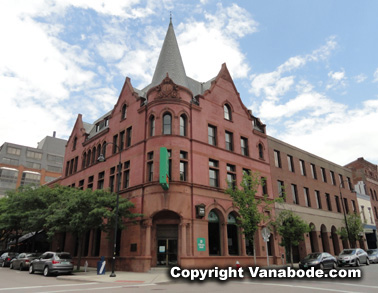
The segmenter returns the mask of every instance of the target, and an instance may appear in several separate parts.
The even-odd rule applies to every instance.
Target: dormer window
[[[122,112],[121,119],[126,119],[127,113],[127,107],[125,103],[122,107]]]
[[[95,127],[96,127],[95,130],[97,133],[100,129],[100,123],[97,123]]]
[[[226,104],[222,107],[224,107],[224,119],[229,120],[231,120],[231,109],[229,105],[227,104]]]
[[[107,116],[104,120],[104,125],[106,128],[109,124],[109,119]]]

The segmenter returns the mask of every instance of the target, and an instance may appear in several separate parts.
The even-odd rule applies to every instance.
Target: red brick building
[[[293,254],[295,261],[304,258],[308,253],[322,251],[328,252],[334,255],[338,255],[343,248],[349,248],[349,243],[341,241],[340,237],[336,234],[336,230],[345,226],[343,208],[347,214],[359,211],[356,194],[353,189],[352,179],[353,175],[351,170],[336,164],[288,144],[272,137],[268,137],[269,153],[269,159],[271,163],[271,174],[274,196],[279,197],[284,192],[286,197],[285,204],[276,204],[276,214],[283,210],[292,210],[297,214],[311,226],[313,231],[305,235],[305,240],[294,250]]]
[[[146,271],[158,265],[178,264],[184,267],[234,266],[237,260],[242,265],[253,265],[252,250],[235,223],[238,212],[233,206],[232,201],[224,192],[227,186],[226,180],[236,180],[239,184],[244,170],[258,171],[267,181],[266,190],[260,190],[259,194],[266,193],[272,197],[268,144],[264,125],[244,106],[225,64],[221,68],[216,77],[204,83],[196,81],[186,76],[172,24],[170,23],[151,84],[141,90],[135,89],[127,77],[117,102],[112,110],[91,124],[85,123],[79,115],[67,144],[63,174],[60,184],[82,188],[109,188],[114,191],[118,161],[122,161],[121,196],[130,199],[135,205],[135,212],[145,215],[137,224],[127,223],[127,228],[119,233],[119,257],[116,264],[116,270]],[[109,258],[112,254],[112,238],[99,231],[92,231],[87,235],[84,247],[84,256],[92,266],[103,255]],[[277,239],[272,236],[267,248],[258,232],[256,242],[257,264],[265,264],[267,253],[271,255],[270,263],[281,263]],[[159,149],[165,146],[169,151],[170,181],[168,190],[163,190],[159,183]],[[54,242],[62,249],[75,253],[75,242],[69,234]],[[105,150],[106,162],[98,162],[97,157]],[[204,216],[198,215],[198,206],[204,207]]]

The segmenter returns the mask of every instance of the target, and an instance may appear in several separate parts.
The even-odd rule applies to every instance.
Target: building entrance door
[[[157,225],[157,266],[170,266],[177,265],[178,253],[178,225]]]

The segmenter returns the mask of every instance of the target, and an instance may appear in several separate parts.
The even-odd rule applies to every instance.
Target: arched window
[[[89,150],[87,155],[86,166],[88,167],[91,163],[91,153],[92,155],[91,150]]]
[[[163,133],[164,135],[168,135],[172,134],[172,117],[170,113],[165,113],[163,117]]]
[[[86,153],[84,153],[82,159],[82,168],[83,170],[86,166]]]
[[[104,153],[102,153],[105,159],[106,157],[106,142],[104,142],[102,146],[102,152]]]
[[[264,158],[264,148],[262,144],[260,143],[258,144],[259,158],[262,159]]]
[[[127,115],[127,107],[125,103],[122,107],[122,114],[121,119],[125,119]]]
[[[220,227],[220,223],[219,218],[215,210],[211,210],[208,216],[208,229],[209,249],[209,255],[221,255]]]
[[[152,115],[150,118],[149,125],[150,135],[151,137],[155,135],[155,117]]]
[[[97,148],[96,161],[97,161],[100,156],[101,152],[101,144],[99,144]]]
[[[228,216],[227,225],[228,249],[229,255],[239,255],[239,248],[238,233],[238,229],[236,223],[236,218],[231,212]]]
[[[224,107],[224,119],[229,120],[231,120],[231,109],[229,105],[227,104],[225,104]]]
[[[182,114],[180,117],[180,135],[182,136],[186,136],[187,134],[187,120],[186,115]]]
[[[95,164],[97,162],[96,151],[96,147],[93,147],[92,154],[92,164]]]

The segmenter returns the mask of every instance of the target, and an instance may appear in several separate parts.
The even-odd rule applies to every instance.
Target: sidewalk
[[[97,268],[88,267],[86,272],[75,272],[71,275],[61,275],[56,278],[61,280],[65,280],[85,282],[90,282],[111,283],[115,282],[120,283],[125,283],[134,285],[139,284],[153,284],[172,281],[169,275],[169,270],[165,268],[157,269],[153,269],[149,272],[139,273],[135,272],[115,271],[116,277],[110,277],[111,271],[107,271],[104,275],[97,275]]]

